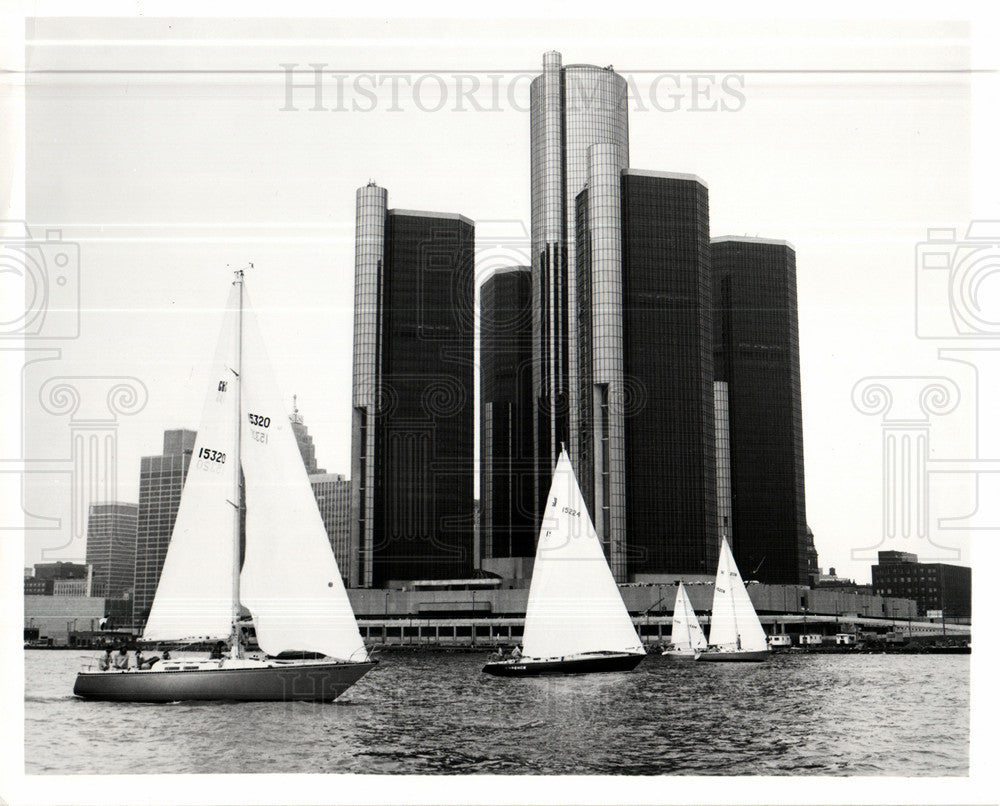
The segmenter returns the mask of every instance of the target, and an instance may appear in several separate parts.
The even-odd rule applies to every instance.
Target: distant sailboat
[[[703,650],[707,647],[707,641],[693,608],[683,583],[679,583],[673,611],[670,646],[663,651],[662,655],[682,659],[693,659],[698,651]]]
[[[284,413],[240,270],[232,287],[214,361],[213,373],[164,566],[143,636],[143,641],[228,643],[228,654],[216,660],[163,659],[148,669],[80,671],[73,692],[82,698],[137,702],[188,700],[333,700],[372,668],[326,534],[289,421]],[[241,646],[239,620],[241,603],[251,611],[260,648],[270,656],[262,659],[246,657]],[[245,558],[240,569],[240,547],[242,499],[241,468],[245,479]],[[283,660],[282,654],[316,659]]]
[[[707,649],[695,653],[695,661],[763,661],[768,657],[769,649],[765,634],[738,570],[727,540],[723,538],[720,548],[718,568],[713,599],[711,623]]]
[[[632,670],[642,661],[645,652],[610,570],[601,544],[587,511],[567,454],[564,449],[555,468],[539,538],[527,606],[523,639],[523,653],[517,658],[488,662],[482,671],[499,676],[522,676]]]

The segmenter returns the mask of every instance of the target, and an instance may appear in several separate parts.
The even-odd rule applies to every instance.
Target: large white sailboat
[[[710,630],[707,649],[696,652],[695,661],[763,661],[768,657],[769,649],[765,634],[737,567],[727,540],[723,538],[720,546],[718,570],[715,583]]]
[[[704,650],[707,646],[707,641],[683,584],[679,582],[673,611],[671,633],[671,644],[662,652],[664,656],[680,659],[693,659],[698,651]]]
[[[587,511],[565,448],[555,468],[538,542],[526,612],[522,652],[519,657],[488,662],[482,671],[499,676],[520,676],[632,670],[642,661],[645,652],[608,565],[602,546]]]
[[[242,271],[238,271],[228,299],[224,322],[213,363],[211,381],[164,566],[143,635],[144,641],[189,643],[219,641],[229,645],[222,659],[163,659],[147,669],[83,670],[77,676],[73,694],[88,699],[146,702],[185,700],[332,701],[374,666],[363,643],[288,418],[284,413],[254,314],[248,300]],[[251,612],[262,657],[248,657],[240,641],[240,604]],[[245,557],[240,568],[241,520],[245,510]]]

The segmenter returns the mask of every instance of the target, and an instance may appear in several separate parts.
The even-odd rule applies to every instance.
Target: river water
[[[844,775],[957,776],[969,774],[969,656],[782,654],[763,664],[695,664],[650,656],[632,673],[504,680],[480,673],[486,653],[384,653],[380,665],[333,704],[282,703],[120,704],[78,701],[70,693],[85,652],[25,651],[25,772],[29,774],[187,773],[562,774],[695,775]]]

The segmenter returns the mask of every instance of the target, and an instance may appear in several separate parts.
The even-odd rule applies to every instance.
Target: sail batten
[[[645,653],[610,570],[602,547],[585,506],[567,455],[563,452],[556,466],[539,537],[526,613],[523,642],[523,655],[532,658],[565,657],[583,653],[603,651]]]

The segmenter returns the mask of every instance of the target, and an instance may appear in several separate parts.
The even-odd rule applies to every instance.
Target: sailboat
[[[718,569],[715,584],[708,648],[695,653],[695,661],[763,661],[768,657],[769,649],[765,634],[738,570],[727,540],[723,538],[720,547]]]
[[[523,676],[632,670],[642,661],[645,652],[608,565],[602,546],[587,511],[567,453],[563,448],[555,469],[540,532],[527,604],[523,640],[523,651],[519,656],[487,663],[482,671],[499,676]]]
[[[212,375],[168,551],[142,638],[143,642],[222,643],[229,646],[220,659],[162,659],[149,668],[121,670],[86,669],[77,674],[73,693],[81,698],[133,702],[200,700],[274,701],[332,701],[375,666],[364,645],[289,422],[284,413],[257,324],[248,299],[242,271],[236,271],[212,368]],[[261,653],[250,657],[241,642],[241,604],[251,612]],[[241,522],[245,513],[245,557],[240,568]]]
[[[703,650],[707,647],[707,642],[703,631],[698,621],[683,583],[679,583],[673,611],[670,646],[663,651],[662,655],[679,659],[693,659],[698,651]]]

